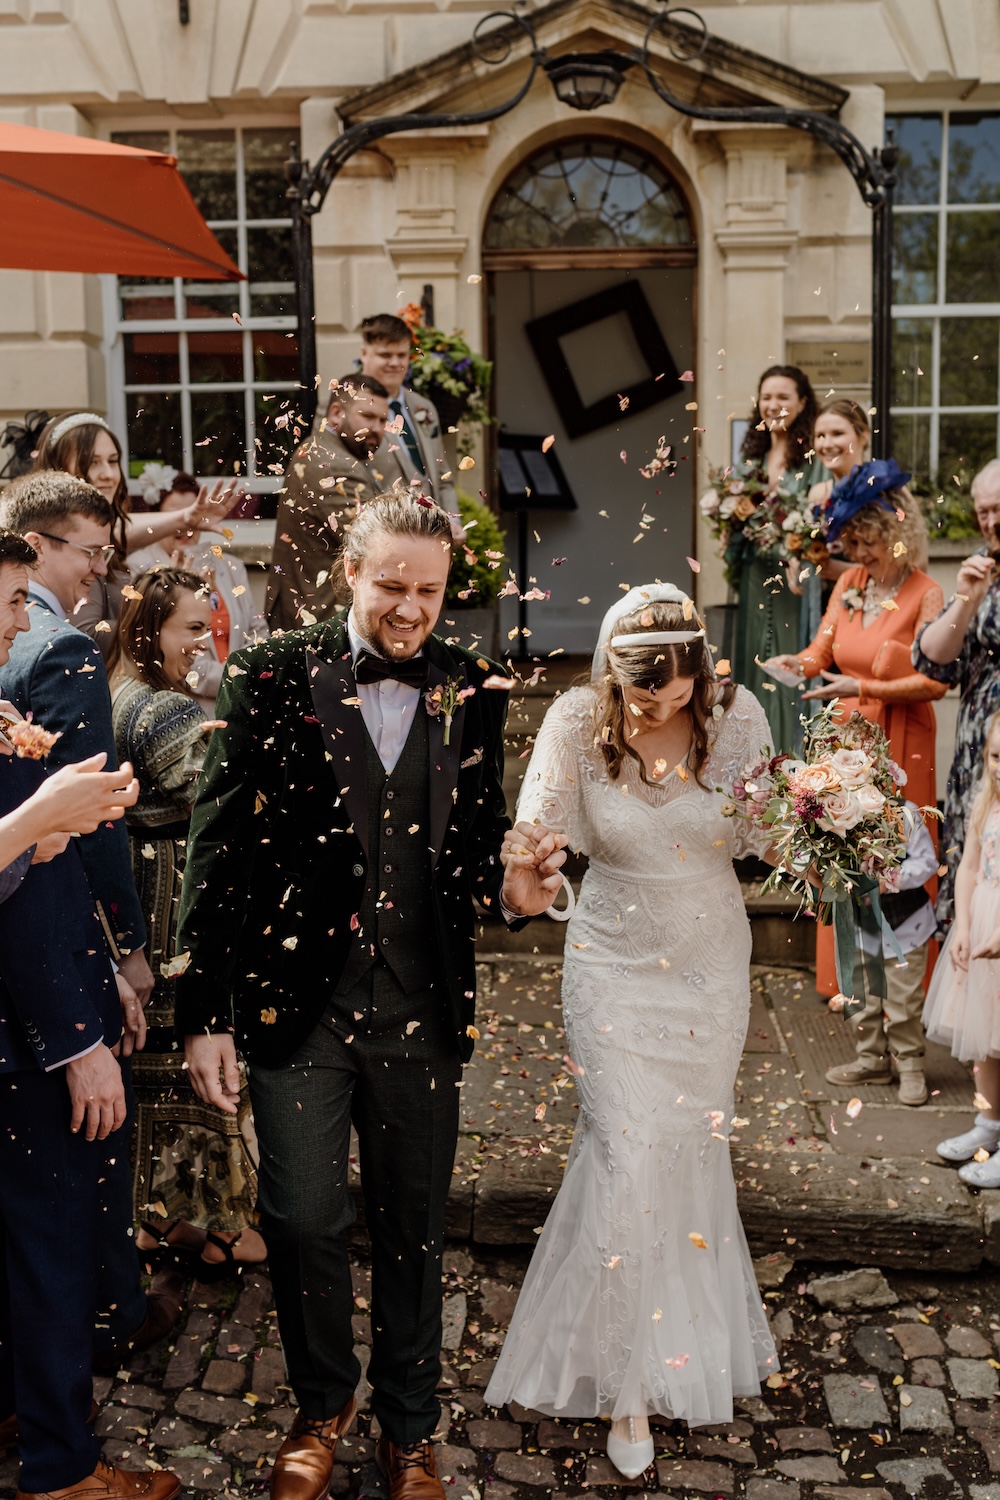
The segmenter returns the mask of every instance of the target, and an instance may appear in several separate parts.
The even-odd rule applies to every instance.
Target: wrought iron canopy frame
[[[529,14],[498,10],[481,18],[474,29],[471,46],[481,62],[495,67],[507,62],[518,40],[528,40],[530,68],[522,84],[509,98],[485,110],[455,113],[410,113],[357,122],[332,141],[313,166],[300,159],[295,144],[285,169],[293,228],[293,248],[298,305],[298,360],[301,413],[307,425],[312,422],[318,399],[312,219],[322,208],[333,181],[352,156],[388,136],[412,130],[425,131],[489,123],[511,112],[524,100],[541,70],[555,87],[574,77],[602,86],[591,93],[578,91],[578,108],[593,109],[613,100],[627,72],[636,68],[663,102],[682,115],[716,123],[778,125],[808,133],[834,151],[850,172],[866,205],[872,210],[872,402],[877,414],[872,446],[877,456],[889,455],[892,357],[891,285],[892,213],[898,151],[892,140],[868,152],[855,135],[836,118],[818,111],[770,106],[710,106],[691,103],[675,95],[656,72],[650,46],[660,39],[676,61],[695,61],[705,53],[710,39],[705,21],[695,10],[656,0],[665,7],[650,18],[641,47],[626,51],[572,52],[551,56],[539,43]]]

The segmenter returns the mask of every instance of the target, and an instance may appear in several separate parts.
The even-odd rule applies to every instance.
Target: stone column
[[[693,136],[711,136],[722,150],[725,168],[724,213],[719,215],[720,195],[716,194],[717,218],[706,225],[703,327],[699,342],[702,350],[726,351],[707,363],[716,366],[710,387],[701,395],[706,430],[703,452],[708,465],[729,463],[731,428],[724,416],[745,417],[751,409],[759,376],[767,364],[783,362],[785,349],[785,285],[790,256],[798,238],[798,229],[789,223],[787,173],[794,138],[786,128],[777,126],[723,126],[693,122]],[[725,598],[726,586],[718,553],[702,528],[698,539],[701,564],[699,599],[709,605]]]

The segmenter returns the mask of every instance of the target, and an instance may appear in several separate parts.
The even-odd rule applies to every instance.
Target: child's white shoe
[[[984,1161],[971,1161],[959,1168],[958,1175],[967,1185],[978,1188],[1000,1188],[1000,1152],[997,1152]]]
[[[937,1145],[936,1153],[948,1162],[970,1162],[978,1150],[984,1149],[992,1154],[1000,1149],[1000,1121],[989,1120],[980,1113],[976,1115],[973,1127],[962,1135],[946,1139]]]

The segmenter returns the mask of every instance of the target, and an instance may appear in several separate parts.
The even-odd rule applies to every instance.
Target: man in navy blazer
[[[110,1500],[171,1500],[180,1487],[172,1473],[133,1473],[104,1465],[90,1419],[92,1337],[101,1249],[103,1141],[125,1123],[127,1102],[116,1050],[122,1033],[120,1000],[103,930],[79,853],[57,821],[48,838],[25,848],[0,874],[0,1162],[0,1414],[0,1443],[17,1442],[22,1457],[19,1496],[70,1499],[98,1493]],[[33,549],[20,537],[0,532],[0,666],[6,661],[14,637],[28,628],[25,606]],[[0,827],[49,792],[44,771],[35,760],[11,757],[9,747],[0,762]],[[119,816],[138,793],[134,784],[107,813]],[[30,835],[23,815],[21,844]]]
[[[0,692],[23,714],[60,736],[47,761],[54,768],[104,752],[109,768],[117,765],[108,683],[102,655],[92,640],[72,624],[73,614],[95,578],[105,576],[113,551],[110,541],[112,513],[109,503],[87,483],[60,471],[41,471],[16,478],[3,492],[0,523],[27,539],[37,557],[29,571],[28,630],[11,642],[9,659],[0,671]],[[145,1347],[170,1331],[179,1311],[176,1300],[154,1291],[148,1299],[143,1289],[134,1239],[131,1168],[128,1152],[115,1145],[108,1151],[105,1176],[104,1257],[98,1298],[97,1357],[116,1368],[124,1361],[127,1346]],[[143,1005],[152,991],[153,979],[143,950],[147,934],[132,872],[127,831],[123,821],[102,826],[78,841],[79,854],[119,972]],[[125,1085],[131,1102],[130,1068],[125,1062]],[[128,1036],[123,1051],[132,1050]]]

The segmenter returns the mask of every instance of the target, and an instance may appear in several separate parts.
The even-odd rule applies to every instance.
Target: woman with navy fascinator
[[[906,797],[920,806],[936,805],[935,716],[932,705],[948,688],[912,668],[911,647],[918,632],[943,606],[942,590],[923,570],[927,557],[927,530],[917,502],[906,487],[909,478],[892,459],[849,462],[867,447],[856,426],[857,448],[844,438],[842,453],[830,451],[824,459],[835,478],[823,511],[825,540],[839,542],[853,565],[840,575],[813,641],[802,652],[774,657],[765,666],[803,678],[821,678],[821,684],[802,694],[803,701],[838,699],[844,720],[856,709],[881,726],[888,738],[894,759],[906,773]],[[831,997],[837,992],[831,929],[818,931],[817,988]],[[825,414],[817,420],[817,450]]]

